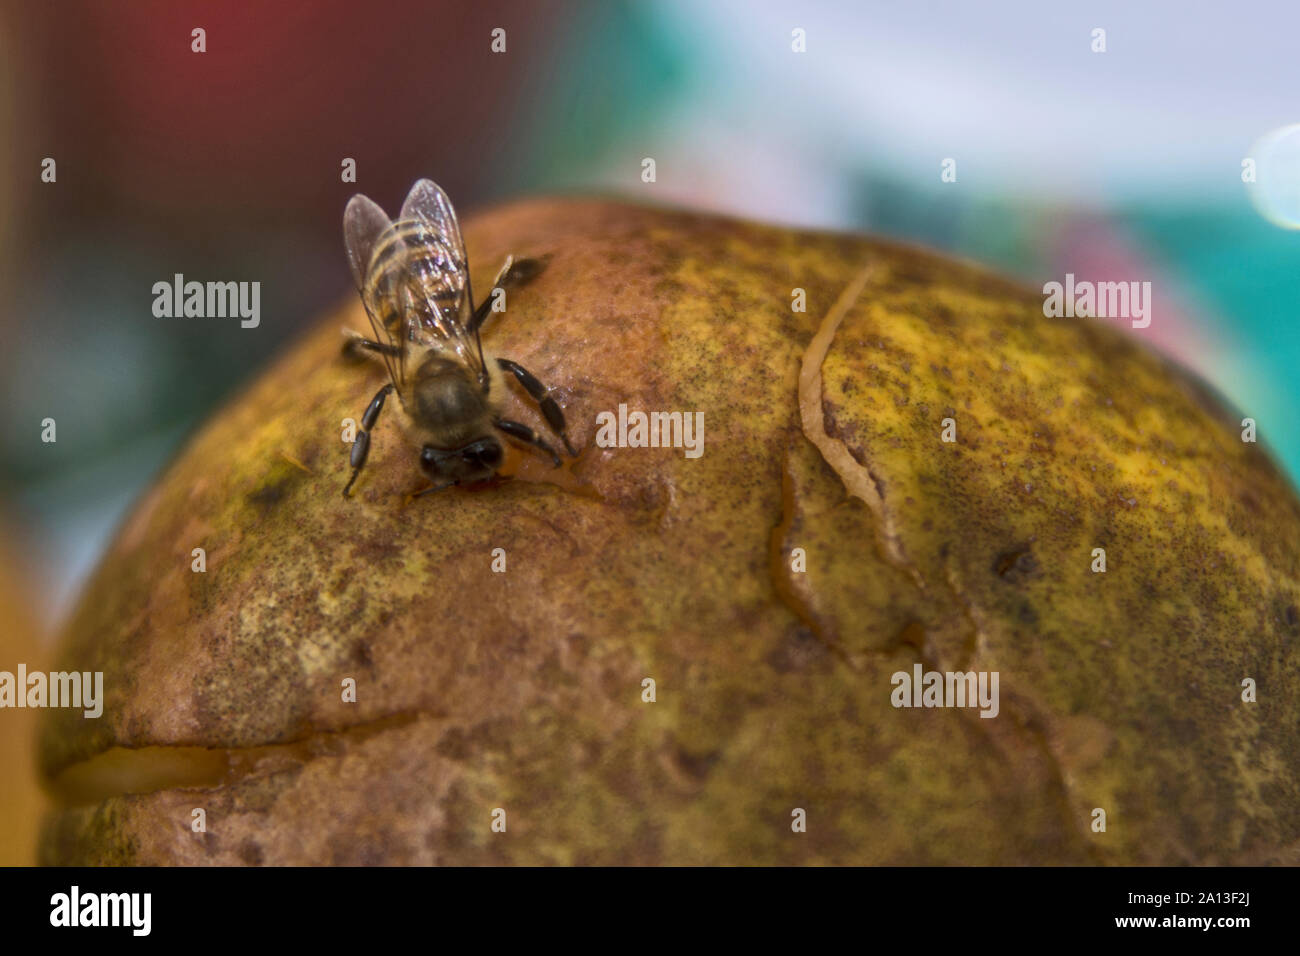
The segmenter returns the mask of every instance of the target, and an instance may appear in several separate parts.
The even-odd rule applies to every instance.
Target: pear
[[[358,301],[329,316],[202,429],[125,522],[61,641],[60,668],[105,671],[105,712],[97,721],[63,710],[42,714],[41,765],[59,804],[43,826],[41,859],[64,864],[1208,864],[1298,861],[1300,814],[1300,502],[1259,442],[1242,441],[1241,416],[1118,322],[1045,316],[1042,293],[937,254],[867,238],[779,228],[606,202],[546,199],[498,208],[466,223],[467,251],[480,296],[506,254],[546,257],[546,268],[485,325],[484,348],[518,361],[553,389],[581,455],[562,466],[518,448],[499,482],[423,496],[418,444],[390,409],[373,430],[368,466],[347,500],[349,434],[386,373],[342,356],[340,325],[369,329]],[[701,454],[595,439],[618,408],[702,416]],[[997,675],[998,706],[896,706],[896,678],[896,674]],[[527,394],[512,385],[506,416],[547,429]]]
[[[16,706],[19,696],[25,697],[26,689],[17,679],[20,672],[43,673],[47,654],[41,642],[42,629],[32,612],[32,577],[19,559],[20,546],[10,527],[0,526],[0,648],[0,683],[7,683],[14,692],[12,699],[5,697],[0,714],[0,767],[4,767],[4,781],[0,788],[0,866],[30,866],[36,862],[37,830],[45,804],[38,777],[35,742],[38,710]]]

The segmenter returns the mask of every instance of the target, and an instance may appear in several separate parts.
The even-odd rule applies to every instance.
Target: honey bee
[[[504,372],[513,375],[530,395],[571,456],[577,455],[568,437],[563,412],[544,384],[515,361],[489,356],[482,347],[479,330],[490,312],[491,296],[474,306],[465,248],[454,209],[445,192],[431,180],[421,179],[411,188],[394,223],[378,205],[360,193],[351,197],[344,214],[345,246],[355,280],[374,333],[374,340],[350,332],[347,351],[381,357],[390,379],[375,395],[364,412],[350,455],[351,477],[342,491],[346,498],[367,460],[372,431],[389,395],[395,391],[409,429],[421,441],[420,466],[434,484],[420,495],[457,484],[492,478],[503,462],[504,448],[497,432],[545,452],[559,468],[562,459],[530,426],[500,417],[505,395]],[[508,257],[494,280],[494,288],[504,289],[529,281],[543,268],[540,260]]]

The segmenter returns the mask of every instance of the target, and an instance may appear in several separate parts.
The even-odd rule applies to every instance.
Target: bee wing
[[[363,290],[366,273],[378,238],[393,225],[383,209],[367,197],[358,193],[351,198],[345,210],[344,221],[345,246],[354,279],[358,290]]]
[[[382,357],[392,382],[400,388],[405,382],[405,330],[398,329],[395,335],[375,313],[375,306],[366,290],[366,278],[376,247],[383,241],[401,241],[394,233],[393,224],[381,207],[364,195],[355,194],[345,208],[344,223],[345,246],[354,279],[359,290],[375,337],[376,342],[396,347],[401,352],[395,357],[384,353]]]
[[[441,188],[429,179],[420,179],[412,186],[404,202],[399,215],[400,219],[418,221],[426,226],[430,235],[444,244],[455,260],[456,268],[462,271],[466,268],[466,255],[458,221],[449,198]]]
[[[410,190],[400,211],[398,230],[418,253],[412,260],[420,279],[413,294],[425,301],[412,303],[413,337],[432,342],[442,348],[454,351],[465,365],[481,377],[485,374],[481,344],[476,330],[471,331],[473,300],[464,242],[452,204],[444,191],[429,179],[420,179]]]

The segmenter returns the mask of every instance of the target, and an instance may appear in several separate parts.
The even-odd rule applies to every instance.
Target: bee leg
[[[476,307],[467,329],[471,334],[477,332],[490,313],[495,288],[508,289],[529,282],[539,274],[545,266],[544,260],[535,258],[526,258],[516,259],[512,256],[508,256],[493,282],[493,291]]]
[[[552,448],[530,427],[518,422],[502,419],[497,419],[494,424],[498,429],[510,436],[542,450],[551,457],[555,467],[560,467],[562,461]]]
[[[560,436],[569,455],[576,458],[577,454],[567,435],[566,423],[562,409],[549,393],[545,385],[533,375],[517,363],[506,358],[498,358],[497,362],[502,369],[514,375],[532,398],[539,403],[539,407],[553,431]]]
[[[394,386],[390,383],[382,387],[371,401],[362,417],[361,427],[358,431],[350,453],[350,464],[353,470],[352,474],[343,491],[343,497],[348,497],[351,489],[367,459],[369,447],[370,433],[376,423],[387,397],[393,390]]]
[[[351,358],[364,357],[366,352],[375,355],[396,357],[401,355],[402,349],[397,346],[373,341],[350,329],[344,329],[345,340],[342,349],[344,356]]]
[[[447,482],[439,485],[432,485],[428,488],[422,490],[409,496],[412,500],[428,494],[437,492],[456,485],[456,482]]]

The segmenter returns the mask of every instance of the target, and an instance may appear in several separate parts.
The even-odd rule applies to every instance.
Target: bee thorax
[[[419,376],[413,384],[411,392],[413,416],[417,423],[436,436],[439,447],[453,447],[482,435],[486,424],[490,419],[490,410],[487,397],[478,384],[459,366]]]

